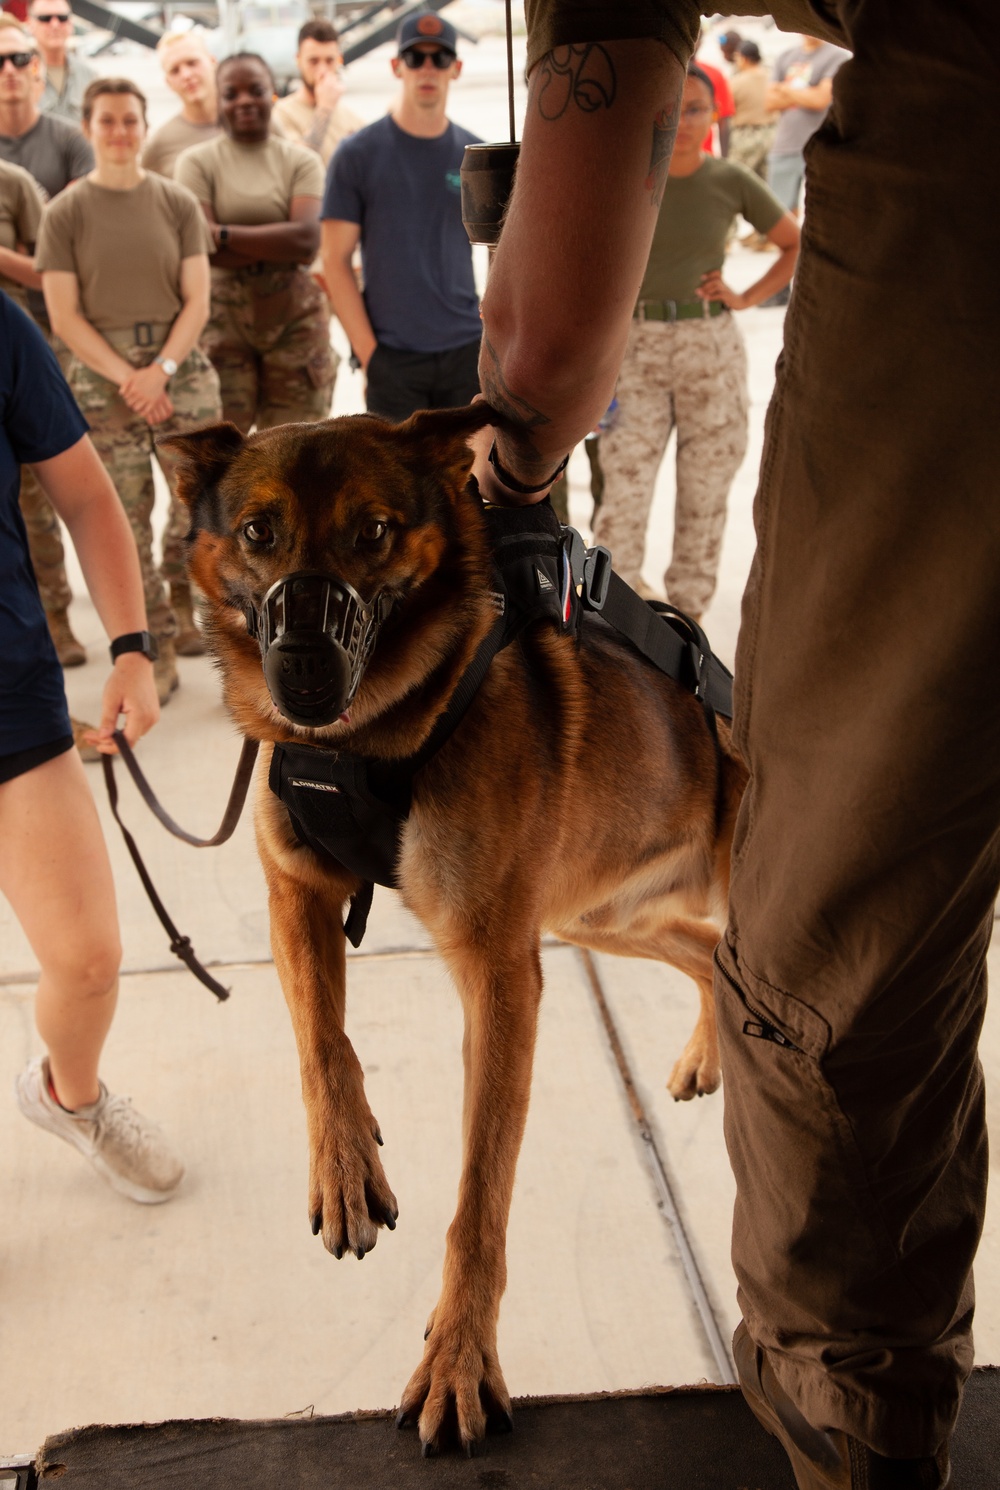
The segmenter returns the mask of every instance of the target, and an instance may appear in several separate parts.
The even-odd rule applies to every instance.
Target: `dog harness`
[[[610,551],[599,546],[588,550],[576,530],[561,526],[548,501],[524,508],[484,507],[484,514],[492,546],[497,622],[480,646],[423,746],[406,760],[379,760],[328,747],[295,743],[274,745],[268,785],[286,808],[298,841],[362,879],[362,886],[351,899],[344,932],[356,948],[363,939],[375,883],[395,887],[401,835],[410,810],[414,777],[459,726],[496,656],[534,622],[544,620],[578,638],[584,612],[599,617],[667,675],[677,680],[700,700],[718,749],[715,714],[732,717],[732,676],[711,651],[705,634],[693,620],[665,604],[644,601],[612,571]]]

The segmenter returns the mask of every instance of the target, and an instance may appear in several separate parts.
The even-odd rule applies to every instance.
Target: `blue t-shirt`
[[[481,141],[468,131],[450,122],[444,134],[432,140],[409,135],[389,115],[343,140],[330,160],[321,216],[359,224],[367,312],[378,342],[393,349],[430,353],[450,350],[478,339],[481,331],[470,244],[461,220],[460,171],[465,145]]]
[[[48,744],[71,733],[61,669],[49,633],[31,563],[25,529],[18,502],[21,464],[49,459],[72,447],[89,429],[71,394],[55,358],[37,327],[7,296],[0,291],[0,757]]]

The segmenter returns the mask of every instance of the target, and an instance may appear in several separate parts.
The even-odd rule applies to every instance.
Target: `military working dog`
[[[726,915],[731,840],[746,774],[722,719],[715,736],[700,702],[606,627],[585,620],[578,638],[539,620],[495,657],[455,732],[417,771],[398,843],[394,878],[403,901],[426,925],[457,984],[465,1015],[464,1155],[456,1215],[447,1233],[442,1290],[429,1324],[423,1357],[402,1395],[400,1419],[416,1421],[426,1453],[454,1434],[470,1453],[492,1420],[509,1423],[510,1400],[497,1356],[495,1331],[506,1277],[505,1236],[517,1158],[526,1120],[541,984],[540,943],[543,932],[597,951],[662,960],[692,976],[701,997],[697,1024],[667,1083],[677,1099],[714,1090],[720,1078],[712,992],[712,953]],[[361,1065],[344,1031],[346,970],[344,912],[362,880],[328,853],[304,843],[282,801],[268,787],[266,765],[274,748],[303,743],[384,763],[413,756],[425,742],[497,618],[494,572],[483,507],[470,481],[472,433],[496,418],[487,405],[417,414],[398,427],[368,415],[270,429],[247,438],[227,424],[168,441],[180,461],[179,488],[192,514],[190,571],[205,600],[205,630],[221,671],[226,703],[241,732],[265,746],[256,801],[256,836],[269,890],[272,945],[298,1045],[310,1145],[309,1217],[330,1253],[363,1256],[398,1213],[380,1158],[381,1133],[366,1099]],[[350,704],[328,724],[291,723],[269,693],[253,619],[278,581],[297,573],[334,576],[383,617]]]

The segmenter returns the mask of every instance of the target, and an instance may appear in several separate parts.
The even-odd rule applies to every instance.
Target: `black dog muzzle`
[[[266,683],[274,705],[291,723],[318,728],[335,722],[351,704],[372,653],[378,630],[392,603],[383,595],[366,604],[349,583],[320,572],[300,571],[278,580],[265,595],[259,607],[246,606],[248,632],[258,640]]]

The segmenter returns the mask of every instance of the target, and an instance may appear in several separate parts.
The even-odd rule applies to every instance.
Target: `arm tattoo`
[[[484,332],[481,345],[480,370],[480,386],[485,399],[502,418],[507,436],[516,440],[517,462],[520,467],[545,472],[551,464],[546,465],[528,434],[530,430],[549,423],[549,417],[512,392],[504,380],[498,355]]]
[[[561,46],[554,49],[543,58],[537,69],[539,84],[536,96],[539,114],[546,120],[552,121],[562,118],[574,104],[584,113],[593,113],[603,108],[611,108],[616,99],[617,81],[611,57],[605,48],[598,43]]]
[[[671,105],[658,111],[653,122],[653,133],[649,172],[644,182],[645,188],[651,192],[651,205],[658,209],[662,203],[677,127],[674,107]]]

